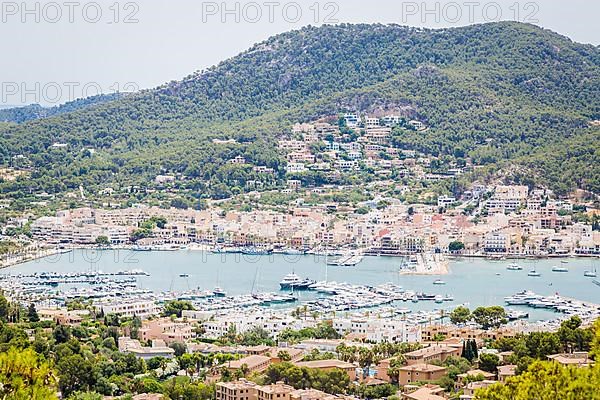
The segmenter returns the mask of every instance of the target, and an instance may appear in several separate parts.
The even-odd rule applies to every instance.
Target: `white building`
[[[402,121],[402,118],[400,116],[396,115],[388,115],[384,117],[383,118],[383,123],[384,125],[389,127],[397,125]]]
[[[137,316],[141,318],[145,318],[157,314],[157,308],[153,300],[126,301],[124,300],[111,300],[113,301],[98,302],[93,304],[96,311],[103,311],[104,314],[113,314],[130,317]]]
[[[365,127],[367,128],[371,128],[380,126],[380,123],[379,118],[371,117],[365,117]]]
[[[508,251],[510,247],[510,238],[507,234],[500,232],[490,232],[485,236],[484,241],[484,248],[486,252],[491,253],[504,253]]]
[[[356,318],[352,319],[346,318],[336,318],[333,322],[333,327],[339,335],[351,334],[364,336],[369,341],[378,343],[387,342],[393,343],[402,342],[421,342],[421,329],[417,326],[409,325],[404,321],[393,319],[386,319]]]
[[[344,119],[347,127],[352,128],[358,126],[361,122],[361,118],[355,113],[348,113],[344,115]]]
[[[306,167],[303,163],[289,162],[286,167],[286,171],[289,173],[297,173],[304,172],[306,171]]]
[[[456,202],[456,198],[448,196],[444,196],[444,195],[438,197],[438,207],[446,207],[451,205]]]

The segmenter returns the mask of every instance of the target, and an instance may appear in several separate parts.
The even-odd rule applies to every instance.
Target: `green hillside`
[[[471,157],[478,163],[503,165],[519,164],[533,173],[528,176],[563,193],[580,186],[600,193],[600,127],[590,127],[589,121],[600,119],[600,48],[574,43],[561,35],[526,24],[504,22],[440,30],[417,29],[392,25],[349,25],[312,27],[277,35],[216,66],[158,88],[85,109],[17,125],[0,125],[0,157],[4,165],[16,165],[15,155],[27,156],[17,161],[32,169],[30,176],[0,185],[6,197],[29,191],[64,192],[83,184],[91,191],[111,185],[152,185],[153,176],[162,173],[181,173],[189,177],[185,185],[202,196],[227,197],[232,187],[243,187],[247,179],[262,180],[274,187],[278,182],[254,172],[249,167],[226,165],[226,160],[241,154],[254,164],[276,168],[279,180],[284,178],[284,162],[274,147],[275,138],[296,122],[304,122],[346,110],[368,111],[380,107],[404,108],[431,128],[426,132],[410,132],[394,137],[398,145],[437,155]],[[239,144],[219,145],[212,143],[211,138],[236,138]],[[68,144],[65,148],[51,148],[57,142]]]
[[[32,104],[26,106],[0,109],[0,121],[5,122],[21,123],[37,119],[46,118],[53,116],[71,112],[118,99],[124,96],[120,93],[113,93],[111,94],[102,94],[80,99],[73,100],[57,106],[49,107],[44,107],[38,104]]]

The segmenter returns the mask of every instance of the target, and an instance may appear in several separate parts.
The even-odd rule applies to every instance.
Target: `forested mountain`
[[[0,109],[0,121],[5,122],[9,122],[20,123],[42,118],[46,118],[52,116],[83,109],[96,104],[100,104],[121,98],[123,95],[120,93],[114,93],[110,94],[102,94],[67,102],[63,104],[51,107],[44,107],[38,104],[32,104],[27,106],[13,107]]]
[[[418,29],[392,25],[349,25],[310,27],[277,35],[216,66],[152,90],[147,90],[110,102],[56,116],[18,124],[0,125],[0,157],[5,165],[15,164],[14,155],[24,155],[33,171],[29,177],[1,184],[5,194],[42,190],[52,193],[74,188],[83,183],[89,188],[112,185],[147,184],[156,174],[178,172],[188,176],[187,187],[203,195],[226,196],[232,187],[242,187],[247,179],[262,179],[248,167],[226,164],[226,160],[242,153],[251,164],[273,167],[283,176],[283,162],[274,145],[276,136],[287,131],[294,122],[305,122],[344,110],[363,111],[385,108],[403,108],[431,127],[425,133],[416,131],[396,139],[401,146],[437,155],[470,156],[479,163],[519,164],[533,173],[529,176],[564,193],[578,186],[600,193],[600,128],[589,123],[600,118],[600,48],[574,43],[565,37],[529,24],[502,22],[440,30]],[[237,138],[238,144],[216,145],[211,138]],[[54,142],[68,143],[66,148],[52,148]],[[96,151],[91,155],[85,148],[92,148]]]

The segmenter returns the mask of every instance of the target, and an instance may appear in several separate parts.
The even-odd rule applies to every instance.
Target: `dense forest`
[[[284,161],[274,145],[277,136],[289,131],[293,122],[305,122],[344,111],[401,110],[427,123],[428,131],[408,131],[393,137],[397,145],[435,155],[470,157],[477,163],[504,166],[518,165],[529,171],[527,177],[563,193],[578,187],[600,193],[600,127],[591,123],[600,119],[600,49],[590,45],[581,45],[555,33],[528,24],[502,22],[439,30],[419,29],[393,25],[348,25],[308,27],[274,36],[235,57],[178,81],[111,101],[20,124],[0,124],[0,160],[5,166],[27,167],[33,172],[16,180],[0,184],[3,193],[11,197],[26,191],[64,192],[84,185],[92,190],[110,186],[120,188],[130,185],[146,186],[158,174],[169,173],[186,175],[186,188],[208,196],[225,197],[232,187],[242,187],[247,180],[272,180],[243,165],[226,164],[227,160],[241,154],[252,164],[268,166],[279,172],[275,179],[284,178]],[[214,144],[212,138],[235,138],[237,143]],[[57,148],[51,145],[58,142],[68,146]]]
[[[21,123],[33,120],[62,114],[86,108],[98,104],[100,104],[121,98],[124,95],[120,93],[112,93],[110,94],[102,94],[74,100],[56,106],[48,107],[44,107],[39,104],[34,104],[18,107],[0,109],[0,121],[5,122]]]

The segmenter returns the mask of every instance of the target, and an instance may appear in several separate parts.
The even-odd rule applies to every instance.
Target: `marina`
[[[38,260],[4,269],[0,283],[5,290],[15,290],[17,280],[25,295],[40,296],[58,292],[56,299],[83,297],[97,299],[105,296],[116,298],[137,296],[162,301],[171,298],[187,299],[198,303],[198,307],[218,308],[266,306],[280,308],[290,308],[306,305],[312,310],[321,312],[390,307],[414,312],[444,309],[450,310],[460,304],[467,304],[471,307],[505,304],[505,298],[525,288],[548,297],[557,292],[581,301],[600,302],[600,289],[583,272],[595,270],[598,260],[570,258],[568,273],[550,273],[556,264],[551,260],[521,260],[520,264],[528,271],[534,270],[542,275],[533,280],[521,271],[506,272],[509,262],[505,260],[467,259],[453,259],[450,264],[450,273],[444,276],[444,280],[426,275],[405,275],[403,269],[409,260],[397,257],[367,256],[353,268],[327,265],[327,257],[318,255],[286,254],[250,255],[181,250],[166,252],[119,252],[115,250],[101,250],[95,258],[81,250],[74,250],[72,254]],[[540,320],[557,318],[554,308],[529,307],[529,320]],[[307,284],[302,290],[292,285],[281,285],[292,273],[292,282]],[[57,286],[43,285],[44,281],[55,282]]]
[[[505,298],[505,304],[512,305],[524,306],[536,309],[543,309],[552,310],[564,314],[568,317],[576,315],[585,320],[593,320],[600,317],[600,305],[595,303],[582,301],[559,295],[558,293],[551,296],[546,296],[540,295],[528,290],[526,290]]]

